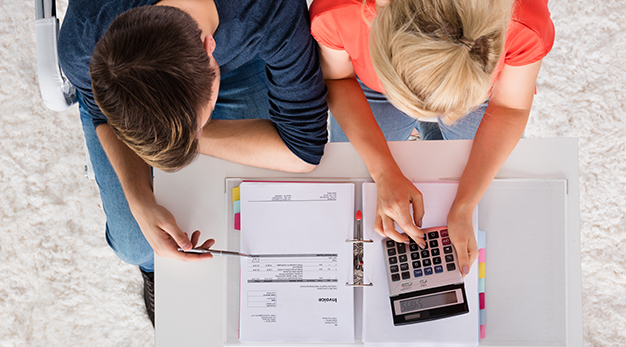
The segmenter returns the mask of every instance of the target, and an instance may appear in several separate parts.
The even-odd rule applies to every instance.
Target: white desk
[[[543,298],[543,301],[562,300],[560,312],[554,313],[563,323],[555,334],[556,338],[548,341],[536,341],[532,331],[520,333],[515,326],[489,325],[499,320],[496,315],[490,316],[489,302],[507,302],[506,293],[489,291],[490,279],[487,275],[487,338],[481,341],[482,346],[582,346],[582,322],[578,174],[578,156],[577,139],[563,139],[525,139],[521,141],[498,173],[497,178],[554,178],[567,180],[567,230],[563,252],[565,258],[560,266],[566,270],[563,278],[565,291],[561,297]],[[216,240],[215,249],[227,248],[226,237],[228,218],[226,210],[228,194],[225,190],[225,178],[315,178],[368,179],[370,174],[357,153],[349,143],[328,144],[321,164],[310,174],[293,174],[249,167],[203,156],[191,165],[175,174],[168,174],[155,169],[155,193],[157,201],[172,212],[182,230],[190,232],[197,229],[203,232],[201,239],[210,237]],[[223,257],[199,263],[185,263],[170,259],[156,257],[156,342],[158,346],[186,346],[190,345],[221,346],[226,340],[226,264],[227,258]],[[427,181],[460,177],[470,151],[471,141],[390,142],[390,149],[403,172],[410,180]],[[498,281],[528,286],[529,279],[515,274],[533,272],[522,260],[505,257],[507,247],[516,250],[516,244],[497,244],[498,252],[488,253],[488,273],[499,273]],[[526,312],[517,305],[512,307],[516,312],[504,307],[493,308],[491,312],[505,312],[531,324],[535,316],[548,312]],[[511,298],[511,300],[528,300],[535,295],[543,295],[539,287],[536,292],[529,292],[527,298]],[[532,235],[532,229],[529,235],[539,241],[541,235]]]

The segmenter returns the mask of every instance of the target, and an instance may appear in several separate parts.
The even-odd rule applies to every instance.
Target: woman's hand
[[[377,178],[376,182],[377,188],[377,201],[376,214],[374,228],[377,233],[384,237],[389,237],[397,242],[405,243],[409,242],[408,235],[423,249],[425,245],[424,234],[420,229],[424,212],[422,193],[399,171],[397,172],[387,173],[383,176]],[[407,235],[398,233],[395,228],[394,221],[406,234]],[[414,213],[411,217],[411,209]]]
[[[448,233],[451,241],[455,248],[457,255],[458,264],[464,278],[469,272],[469,270],[478,257],[478,249],[472,222],[472,217],[473,209],[467,211],[463,211],[454,207],[454,204],[448,215],[447,224],[448,222]]]

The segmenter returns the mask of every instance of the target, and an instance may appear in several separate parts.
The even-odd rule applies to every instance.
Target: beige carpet
[[[77,107],[61,113],[49,112],[42,103],[37,86],[34,31],[34,6],[32,0],[0,0],[0,185],[0,346],[141,346],[153,344],[154,332],[145,314],[141,293],[142,283],[138,269],[118,260],[104,240],[104,219],[95,182],[83,178],[84,154]],[[580,146],[580,166],[584,337],[586,346],[626,346],[626,124],[623,120],[626,112],[626,3],[622,0],[551,0],[550,5],[557,31],[556,42],[541,71],[531,120],[526,132],[526,137],[578,137]],[[67,1],[59,1],[60,17]]]

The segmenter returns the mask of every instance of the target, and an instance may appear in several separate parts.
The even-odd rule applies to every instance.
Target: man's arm
[[[117,137],[108,124],[101,124],[96,129],[97,134],[104,149],[118,177],[123,189],[131,211],[145,237],[157,255],[174,258],[185,261],[197,261],[211,258],[210,254],[189,254],[178,252],[177,247],[187,250],[194,246],[187,235],[179,229],[173,216],[168,210],[156,203],[152,188],[152,179],[150,167],[122,142]],[[209,240],[201,246],[205,248],[213,244],[213,240]]]
[[[472,213],[493,179],[522,136],[528,120],[535,90],[535,82],[541,66],[541,60],[528,65],[519,67],[505,65],[493,89],[493,94],[474,139],[469,158],[460,180],[457,193],[448,217],[448,224],[450,232],[450,237],[456,249],[459,260],[459,265],[465,276],[478,255],[477,247],[472,226]]]
[[[213,119],[203,129],[202,137],[199,141],[199,152],[208,155],[238,163],[257,167],[290,172],[304,173],[312,171],[316,166],[305,162],[293,153],[285,144],[271,121],[262,119],[226,120]]]

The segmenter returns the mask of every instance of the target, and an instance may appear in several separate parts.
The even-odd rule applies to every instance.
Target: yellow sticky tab
[[[232,200],[235,201],[240,200],[240,190],[239,186],[232,188]]]
[[[479,278],[485,278],[485,263],[479,263]]]

